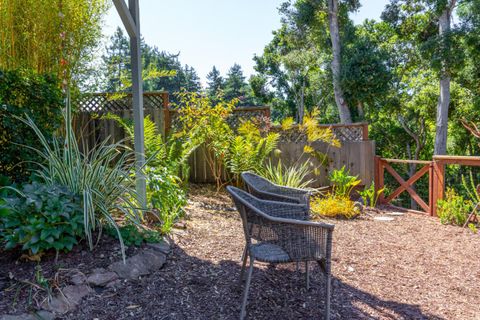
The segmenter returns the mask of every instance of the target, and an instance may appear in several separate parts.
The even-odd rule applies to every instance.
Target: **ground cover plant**
[[[28,254],[41,257],[45,251],[52,250],[59,252],[72,250],[73,246],[77,244],[84,234],[84,221],[80,198],[62,186],[54,185],[47,185],[37,182],[23,185],[19,192],[12,192],[8,195],[3,197],[0,206],[0,243],[6,250],[19,247]]]

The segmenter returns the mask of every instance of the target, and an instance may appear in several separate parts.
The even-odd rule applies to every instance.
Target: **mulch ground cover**
[[[374,217],[386,213],[372,211],[354,220],[325,220],[335,224],[332,268],[333,276],[332,319],[480,319],[480,235],[458,227],[441,225],[437,219],[413,213],[395,217],[393,221],[377,221]],[[175,230],[173,251],[164,267],[154,274],[134,282],[125,282],[116,288],[105,289],[85,298],[75,312],[64,315],[65,319],[238,319],[242,291],[238,286],[240,263],[244,242],[240,219],[226,193],[215,193],[210,187],[192,185],[185,230]],[[323,276],[316,265],[311,274],[311,289],[306,291],[303,272],[297,272],[294,264],[274,266],[255,264],[247,314],[249,319],[323,319]],[[18,290],[19,280],[32,280],[36,263],[18,260],[18,253],[0,253],[0,315],[7,313],[20,313],[29,308],[29,296],[27,290]],[[92,252],[80,247],[70,254],[60,256],[55,265],[53,256],[44,257],[40,265],[46,278],[58,275],[60,287],[62,274],[74,269],[89,273],[93,268],[104,267],[120,258],[116,240],[106,238],[100,247]],[[128,254],[133,254],[136,249],[131,247]]]

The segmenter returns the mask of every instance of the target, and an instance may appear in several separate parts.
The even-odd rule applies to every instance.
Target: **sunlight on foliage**
[[[334,218],[339,217],[343,217],[349,219],[353,218],[360,214],[359,210],[354,203],[348,196],[330,193],[323,197],[317,197],[312,200],[310,205],[313,218],[327,217]]]

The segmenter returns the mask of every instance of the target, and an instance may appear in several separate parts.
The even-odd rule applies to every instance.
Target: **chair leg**
[[[327,264],[326,269],[326,274],[325,272],[326,278],[325,297],[325,320],[329,320],[330,318],[330,314],[331,294],[331,275],[330,268]]]
[[[305,261],[305,271],[306,285],[306,289],[309,290],[310,286],[309,271],[310,271],[309,269],[309,265],[308,261]]]
[[[240,275],[239,284],[239,286],[241,286],[244,279],[245,272],[248,255],[247,252],[247,246],[245,246],[242,257],[242,267]]]
[[[253,264],[254,262],[252,258],[250,256],[250,264],[247,276],[246,283],[244,291],[244,295],[241,309],[240,320],[241,320],[245,319],[246,313],[246,307],[248,296],[250,285],[253,269]]]

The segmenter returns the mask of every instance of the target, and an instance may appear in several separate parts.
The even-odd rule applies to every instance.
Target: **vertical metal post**
[[[145,163],[144,132],[144,126],[143,121],[144,117],[143,106],[143,91],[142,72],[141,49],[140,24],[139,13],[139,0],[129,0],[129,9],[131,16],[134,20],[136,31],[136,37],[130,37],[131,56],[132,76],[132,87],[133,91],[132,98],[134,121],[134,143],[137,163],[136,174],[136,187],[139,197],[140,205],[145,208],[146,204],[146,180],[142,169]]]

